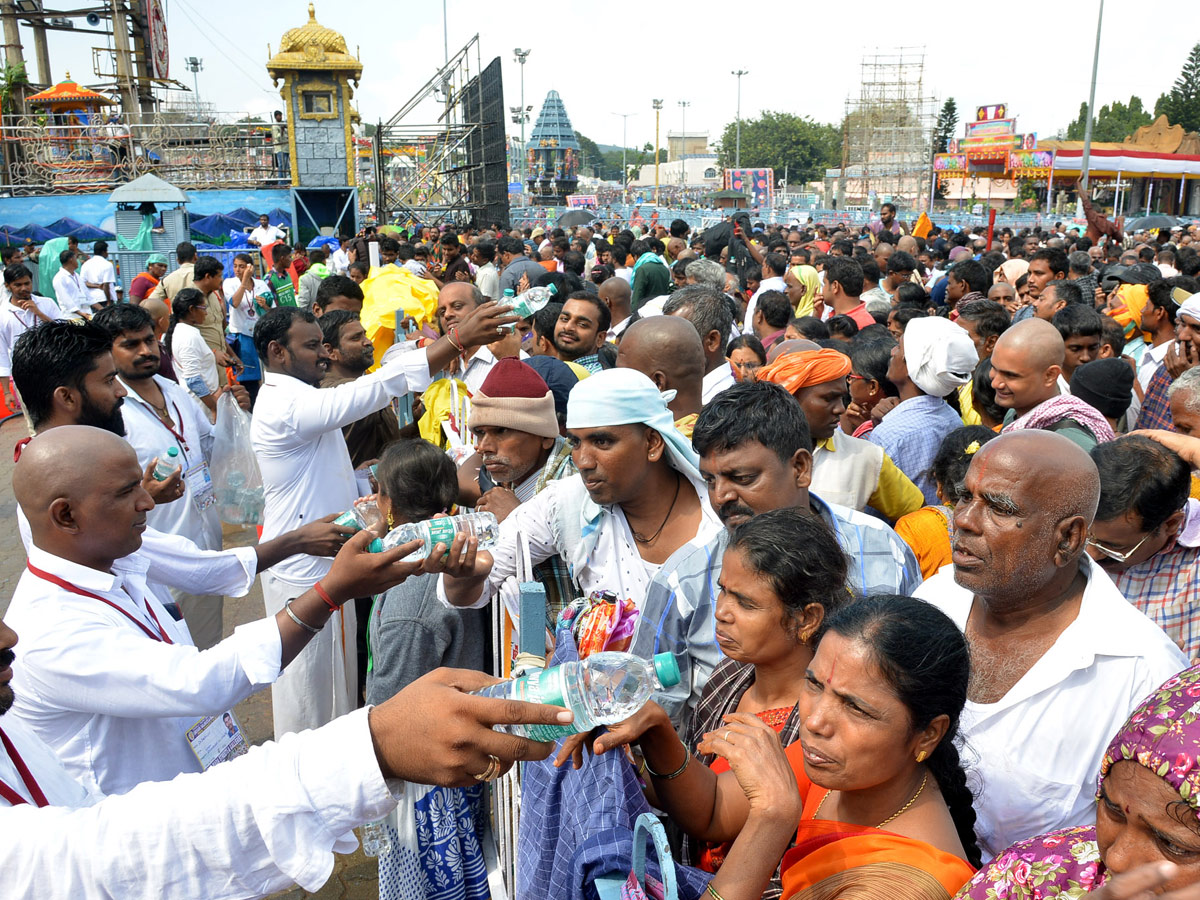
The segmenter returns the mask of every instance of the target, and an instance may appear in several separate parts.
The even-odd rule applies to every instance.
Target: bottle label
[[[448,549],[453,542],[456,532],[454,523],[450,517],[429,520],[427,523],[430,551],[439,543],[445,544]]]
[[[536,704],[566,705],[563,698],[558,695],[558,691],[548,683],[544,689],[541,681],[549,674],[551,682],[557,675],[552,668],[519,677],[515,681],[515,689],[511,696],[515,699]],[[555,742],[564,737],[577,733],[571,726],[537,724],[525,726],[526,736],[533,741]]]

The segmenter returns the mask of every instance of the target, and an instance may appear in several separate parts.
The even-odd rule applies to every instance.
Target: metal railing
[[[95,192],[110,189],[150,172],[181,188],[255,188],[290,184],[290,174],[277,154],[288,150],[273,143],[270,124],[242,120],[185,121],[176,116],[160,116],[145,122],[132,124],[102,123],[97,116],[90,125],[55,115],[7,115],[0,118],[0,144],[3,148],[2,186],[15,194]]]

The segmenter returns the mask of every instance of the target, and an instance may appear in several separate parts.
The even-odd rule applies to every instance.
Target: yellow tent
[[[374,345],[377,366],[384,352],[394,343],[396,312],[401,309],[405,315],[413,318],[419,327],[433,320],[436,312],[438,291],[433,281],[417,277],[407,270],[394,265],[371,269],[369,277],[361,284],[364,294],[364,302],[360,318],[368,337]]]

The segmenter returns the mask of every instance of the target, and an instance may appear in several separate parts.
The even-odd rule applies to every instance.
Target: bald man
[[[1112,429],[1099,411],[1069,394],[1061,377],[1065,358],[1065,344],[1057,329],[1051,323],[1038,319],[1029,319],[1014,325],[1002,334],[996,343],[991,356],[992,384],[998,405],[1009,410],[1004,420],[1005,430],[1040,429],[1059,433],[1087,452],[1099,442],[1113,439]]]
[[[188,730],[203,716],[217,716],[272,682],[347,599],[376,593],[418,571],[421,563],[401,563],[395,550],[380,555],[368,553],[369,533],[347,543],[323,583],[328,603],[315,588],[303,593],[278,614],[236,629],[233,635],[206,652],[196,650],[186,626],[172,618],[146,581],[147,565],[136,556],[154,502],[142,486],[142,471],[133,448],[118,436],[96,427],[67,425],[38,436],[26,446],[12,476],[14,493],[32,531],[27,570],[17,585],[5,621],[22,636],[22,652],[14,668],[13,689],[17,699],[11,713],[57,753],[70,774],[93,793],[125,793],[140,782],[164,780],[203,769],[187,738]]]
[[[619,346],[616,367],[636,369],[649,377],[661,391],[675,391],[675,397],[667,402],[674,417],[676,428],[689,438],[697,416],[702,406],[702,388],[705,365],[704,349],[696,329],[686,320],[673,316],[658,316],[637,321],[628,329]]]
[[[1088,454],[1064,436],[1029,429],[1005,435],[981,447],[972,460],[954,512],[953,564],[924,583],[914,594],[945,611],[966,634],[973,654],[968,699],[962,718],[962,736],[983,790],[975,796],[976,832],[986,856],[993,856],[1016,841],[1088,820],[1095,808],[1095,775],[1108,742],[1140,700],[1188,662],[1162,630],[1123,598],[1105,572],[1084,553],[1100,493],[1099,475]]]
[[[609,308],[611,315],[611,323],[607,333],[607,340],[617,344],[628,325],[632,312],[632,292],[629,282],[621,276],[615,276],[604,281],[599,288],[599,297]]]

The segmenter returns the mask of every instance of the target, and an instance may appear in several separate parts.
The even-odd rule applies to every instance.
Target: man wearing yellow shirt
[[[814,445],[811,487],[821,497],[831,502],[860,511],[870,506],[892,521],[925,505],[922,492],[892,461],[879,446],[843,433],[838,425],[845,408],[844,398],[847,392],[847,376],[851,370],[850,358],[835,350],[819,349],[785,354],[758,372],[758,380],[780,384],[798,400],[807,420]]]

